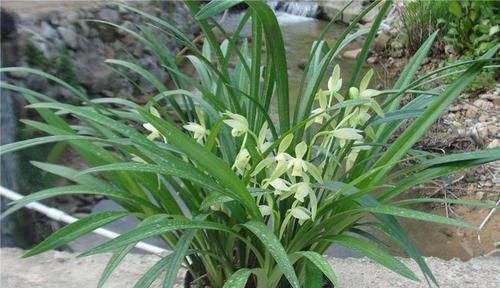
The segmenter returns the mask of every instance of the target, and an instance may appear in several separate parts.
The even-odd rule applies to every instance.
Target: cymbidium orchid
[[[227,119],[223,121],[226,124],[232,128],[231,132],[233,137],[238,137],[247,134],[249,130],[248,127],[248,122],[246,118],[244,116],[237,114],[229,112],[227,112],[222,115],[228,116],[231,119]]]
[[[287,48],[276,17],[266,1],[246,1],[245,14],[221,42],[212,35],[212,27],[220,28],[218,15],[239,2],[234,0],[184,1],[191,12],[206,37],[201,47],[189,43],[190,35],[184,33],[172,23],[117,1],[120,10],[138,14],[151,25],[171,34],[188,49],[180,59],[163,47],[164,37],[140,25],[123,31],[150,48],[171,77],[166,84],[146,67],[121,59],[106,60],[123,76],[131,75],[134,83],[146,83],[149,99],[144,109],[129,100],[109,98],[66,104],[12,83],[0,83],[1,88],[21,94],[42,117],[24,123],[42,131],[44,136],[0,146],[0,154],[61,140],[91,167],[82,171],[52,163],[33,163],[46,172],[66,177],[78,184],[40,191],[17,200],[0,215],[1,219],[25,205],[49,197],[73,193],[93,193],[110,199],[126,211],[107,211],[90,215],[58,231],[25,255],[34,255],[58,247],[92,230],[126,217],[133,217],[142,223],[118,237],[87,251],[86,255],[115,252],[99,283],[100,287],[130,248],[155,234],[176,251],[157,262],[139,281],[136,287],[163,275],[163,287],[174,287],[179,270],[184,264],[192,277],[186,277],[186,286],[209,287],[322,287],[327,277],[337,288],[336,277],[328,261],[322,257],[333,244],[348,247],[414,281],[418,278],[405,264],[386,252],[374,232],[383,231],[386,239],[416,260],[430,286],[439,285],[395,217],[404,217],[466,227],[472,226],[455,219],[414,211],[405,206],[437,200],[450,204],[448,199],[397,199],[411,184],[425,183],[472,166],[500,160],[500,152],[494,149],[442,156],[422,151],[415,155],[411,149],[446,109],[485,67],[495,67],[500,46],[495,46],[477,61],[463,62],[464,73],[440,94],[425,90],[427,85],[439,85],[432,73],[416,79],[418,69],[438,34],[426,40],[396,81],[397,86],[382,92],[368,87],[374,71],[359,75],[367,55],[361,54],[348,76],[349,86],[343,88],[340,67],[336,64],[325,87],[318,88],[345,45],[367,34],[363,47],[370,47],[384,15],[380,14],[367,33],[353,31],[362,17],[356,17],[335,44],[322,38],[314,41],[301,80],[289,76]],[[56,77],[47,77],[47,73],[27,68],[24,72],[47,78],[71,91],[79,99],[85,100],[85,93]],[[373,0],[362,15],[377,7],[381,14],[391,10],[392,0]],[[24,68],[2,67],[0,73],[22,72]],[[400,100],[407,95],[415,98],[403,108]],[[249,33],[237,32],[251,22]],[[475,203],[481,207],[496,208],[490,203]],[[333,25],[326,25],[323,35],[329,34]],[[379,122],[384,112],[394,116]],[[261,50],[265,39],[268,49]],[[401,124],[407,128],[399,134]]]
[[[184,125],[183,128],[191,132],[193,132],[193,138],[197,140],[201,144],[205,136],[208,136],[209,132],[205,127],[197,123],[192,122],[188,122],[188,124]]]
[[[167,140],[151,123],[144,123],[143,126],[145,129],[151,132],[147,137],[150,140],[154,140],[161,137],[166,144]],[[153,107],[150,108],[150,113],[155,116],[159,118],[161,118],[161,116],[157,109],[156,109]]]
[[[250,168],[249,163],[251,157],[247,149],[243,147],[237,155],[235,159],[235,161],[232,167],[234,169],[241,175],[242,175]]]

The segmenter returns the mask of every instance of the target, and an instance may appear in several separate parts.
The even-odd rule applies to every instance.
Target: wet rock
[[[65,43],[69,48],[74,49],[78,48],[77,34],[72,30],[68,28],[64,27],[60,26],[62,27],[58,27],[57,30],[59,34]]]
[[[359,48],[357,49],[349,50],[344,52],[342,55],[343,57],[351,59],[357,59],[361,51],[361,48]]]

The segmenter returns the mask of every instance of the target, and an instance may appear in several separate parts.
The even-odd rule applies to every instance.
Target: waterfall
[[[313,2],[299,2],[277,1],[265,1],[270,6],[273,11],[278,12],[283,12],[285,13],[299,16],[316,18],[320,12],[320,8],[318,4]]]

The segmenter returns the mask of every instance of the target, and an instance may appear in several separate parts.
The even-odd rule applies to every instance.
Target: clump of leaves
[[[448,2],[448,9],[451,17],[446,21],[446,34],[444,38],[445,42],[453,46],[456,53],[461,54],[465,52],[472,53],[476,56],[481,55],[499,43],[500,21],[499,7],[497,1],[479,0],[469,0],[461,1],[453,0]]]
[[[30,103],[29,107],[39,112],[45,122],[25,122],[50,135],[3,146],[0,153],[7,153],[45,143],[65,141],[86,159],[92,168],[81,171],[53,164],[34,162],[35,167],[74,181],[75,185],[44,190],[16,201],[3,218],[31,202],[66,194],[95,194],[110,198],[125,209],[93,214],[58,231],[25,255],[34,255],[60,246],[97,228],[127,216],[139,219],[141,224],[120,236],[87,251],[84,255],[114,252],[99,283],[99,288],[139,240],[159,235],[174,251],[161,259],[140,280],[135,287],[147,287],[165,271],[164,287],[173,287],[179,269],[183,263],[200,286],[225,287],[321,287],[324,276],[336,284],[334,271],[322,255],[332,245],[345,246],[410,279],[417,280],[416,275],[397,259],[386,252],[373,231],[381,231],[415,260],[429,283],[438,283],[395,217],[404,217],[472,228],[476,227],[457,220],[416,211],[405,206],[425,202],[446,202],[492,208],[492,204],[445,199],[410,199],[399,201],[394,198],[414,185],[461,170],[500,159],[500,149],[496,149],[441,156],[411,148],[484,67],[490,64],[499,47],[495,46],[477,61],[471,61],[458,80],[446,87],[422,90],[440,70],[415,79],[415,75],[436,37],[436,32],[422,44],[391,90],[379,91],[368,88],[373,72],[359,75],[374,37],[392,1],[375,1],[348,26],[336,43],[330,46],[324,39],[342,11],[335,17],[312,47],[298,90],[297,105],[291,110],[288,73],[284,41],[275,15],[264,1],[210,1],[203,9],[197,1],[184,2],[198,19],[205,38],[201,50],[188,37],[168,22],[124,4],[119,4],[122,9],[144,16],[153,24],[133,28],[106,23],[126,32],[149,48],[170,75],[174,88],[169,89],[148,71],[135,63],[116,59],[108,59],[106,64],[127,69],[152,83],[158,92],[144,107],[124,99],[108,98],[89,100],[82,91],[61,80],[40,71],[27,68],[1,68],[1,72],[26,71],[50,78],[73,93],[83,103],[79,106],[60,103],[37,92],[5,83],[1,83],[2,88],[21,92]],[[177,39],[190,50],[183,58],[194,68],[196,75],[187,75],[179,68],[176,60],[150,30],[156,29]],[[351,75],[344,75],[335,64],[336,58],[347,45],[365,34],[366,41]],[[249,6],[231,37],[213,17],[241,2]],[[362,18],[377,5],[381,11],[369,30],[352,32]],[[250,22],[252,41],[240,38],[240,31]],[[390,141],[395,132],[405,120],[412,122],[404,132]],[[69,125],[60,115],[71,115],[79,120],[79,125]],[[219,44],[214,33],[215,28],[228,37]],[[401,98],[407,94],[415,95],[414,99],[401,107]],[[397,169],[398,163],[410,159],[415,160],[405,168]],[[321,87],[321,80],[328,77],[328,87]],[[374,216],[371,222],[361,221],[370,214]],[[331,66],[335,66],[332,75],[325,75]]]

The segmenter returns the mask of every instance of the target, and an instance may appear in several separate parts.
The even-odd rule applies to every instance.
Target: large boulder
[[[350,2],[349,0],[316,0],[321,7],[325,16],[330,19],[334,17],[346,4]],[[341,21],[345,23],[349,23],[365,9],[370,3],[370,1],[365,1],[357,0],[359,1],[354,1],[346,9],[342,14]],[[377,9],[374,9],[364,17],[362,21],[369,22],[373,21],[377,14]]]

